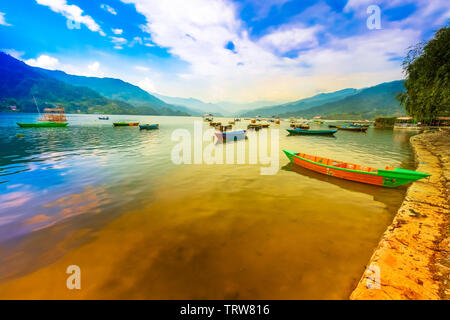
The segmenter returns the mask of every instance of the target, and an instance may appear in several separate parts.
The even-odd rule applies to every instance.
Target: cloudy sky
[[[448,23],[450,16],[450,1],[446,0],[335,0],[310,1],[306,0],[130,0],[23,0],[19,1],[1,1],[0,6],[0,49],[34,66],[60,70],[79,75],[116,77],[137,85],[148,91],[176,97],[194,97],[208,102],[229,101],[238,102],[269,101],[290,101],[320,93],[351,87],[359,88],[402,78],[401,61],[408,47],[431,37],[436,30]],[[373,4],[380,9],[380,28],[374,28]]]

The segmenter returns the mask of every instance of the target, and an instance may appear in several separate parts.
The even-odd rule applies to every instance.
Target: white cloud
[[[1,12],[0,13],[0,25],[7,26],[11,26],[11,24],[7,23],[5,19],[5,13]]]
[[[123,30],[121,29],[114,29],[113,27],[112,32],[117,35],[121,35],[123,32]]]
[[[83,10],[79,7],[75,5],[68,5],[66,0],[36,0],[37,3],[41,5],[47,6],[53,11],[61,14],[68,19],[78,23],[83,24],[90,30],[94,32],[99,32],[103,36],[105,36],[104,32],[101,29],[99,25],[95,22],[91,16],[87,15],[83,15]]]
[[[54,70],[58,67],[59,63],[59,59],[46,55],[41,55],[36,59],[30,59],[23,61],[26,63],[31,66],[47,69]]]
[[[110,6],[106,4],[101,4],[101,6],[100,7],[105,10],[114,15],[117,15],[117,11],[113,8]]]
[[[96,72],[98,71],[100,67],[100,63],[96,61],[92,63],[93,64],[88,65],[88,69],[92,72]]]
[[[139,71],[147,72],[151,70],[147,67],[143,66],[136,66],[133,68]]]
[[[128,42],[125,38],[119,37],[110,36],[111,40],[111,41],[114,45],[114,48],[119,50],[122,49],[123,49],[123,45],[127,44]]]
[[[383,24],[383,30],[369,31],[352,36],[334,37],[333,30],[327,29],[346,19],[323,3],[309,7],[304,11],[306,16],[299,15],[303,20],[318,16],[319,22],[313,27],[308,27],[292,22],[281,26],[258,39],[249,36],[234,4],[226,0],[193,0],[188,2],[183,0],[164,1],[154,0],[121,0],[135,5],[137,11],[146,17],[146,24],[140,28],[148,34],[152,44],[165,48],[174,56],[187,63],[187,67],[176,72],[176,77],[169,77],[164,81],[158,78],[158,90],[180,96],[195,96],[205,100],[214,101],[226,100],[245,101],[295,99],[317,93],[317,88],[322,88],[326,91],[337,90],[346,87],[360,87],[402,78],[400,62],[390,58],[404,56],[406,49],[421,40],[421,33],[412,25],[391,23],[388,28]],[[416,0],[424,10],[416,20],[430,21],[430,12],[438,13],[438,9],[448,7],[443,0],[436,0],[441,5],[433,5],[424,0]],[[359,10],[366,16],[366,7],[374,1],[356,1],[350,0],[345,10]],[[224,48],[230,41],[235,45],[233,51]],[[283,0],[272,0],[270,6],[283,4]],[[284,53],[294,51],[289,57],[283,57]],[[325,40],[319,44],[317,39],[319,35]],[[297,56],[293,53],[297,50],[300,52]]]
[[[21,57],[26,53],[22,51],[18,51],[14,49],[1,49],[0,51],[2,51],[17,59],[21,59]]]
[[[263,46],[280,53],[284,53],[296,49],[306,49],[317,46],[318,42],[316,34],[321,28],[317,27],[311,27],[307,28],[295,26],[287,25],[289,26],[284,26],[263,37],[258,42]]]
[[[154,84],[152,80],[148,78],[145,78],[143,79],[137,83],[137,87],[138,86],[142,89],[146,91],[151,93],[156,91]]]

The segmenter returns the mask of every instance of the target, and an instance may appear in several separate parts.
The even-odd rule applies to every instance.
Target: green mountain
[[[323,93],[307,98],[292,102],[279,105],[265,107],[252,110],[247,110],[242,116],[253,117],[259,115],[263,117],[269,117],[273,115],[288,114],[311,108],[317,106],[330,102],[337,101],[349,96],[355,95],[360,90],[349,88],[338,91],[330,93]]]
[[[36,107],[33,100],[34,95],[39,105],[43,107],[58,104],[64,106],[67,113],[92,113],[96,112],[108,114],[141,114],[138,110],[128,103],[121,101],[108,99],[89,88],[70,85],[50,77],[42,73],[20,61],[0,51],[0,111],[7,111],[9,105],[15,105],[23,112],[36,112]],[[156,114],[156,110],[148,109],[146,114]]]
[[[72,85],[87,87],[99,93],[109,99],[124,101],[135,106],[141,113],[146,113],[146,109],[152,109],[156,111],[156,114],[163,115],[178,115],[183,116],[201,114],[182,106],[178,106],[169,104],[148,93],[148,92],[136,86],[119,79],[109,78],[88,77],[82,76],[71,75],[61,71],[56,71],[37,68],[43,73],[51,77]]]
[[[320,94],[312,97],[281,105],[256,109],[248,112],[243,116],[253,116],[260,115],[264,117],[275,116],[286,118],[292,116],[310,118],[316,116],[321,116],[330,119],[373,119],[377,116],[398,116],[406,114],[403,108],[395,97],[405,90],[403,80],[397,81],[383,83],[375,86],[362,89],[346,89],[330,93]]]
[[[405,90],[403,80],[399,80],[380,84],[369,88],[361,89],[358,93],[344,98],[340,100],[327,103],[315,107],[300,111],[291,113],[283,113],[279,115],[282,117],[288,117],[292,116],[309,118],[315,116],[322,116],[331,119],[373,119],[377,116],[396,116],[405,115],[405,111],[396,98],[397,95]]]

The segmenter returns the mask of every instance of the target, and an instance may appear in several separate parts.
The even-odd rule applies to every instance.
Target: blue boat
[[[247,131],[245,130],[240,130],[240,131],[220,132],[216,132],[216,135],[219,141],[234,141],[242,139],[245,139]]]
[[[294,129],[285,129],[291,134],[312,135],[332,135],[338,131],[339,130],[316,130],[302,129],[296,128]]]
[[[141,128],[139,129],[143,130],[143,129],[147,130],[151,130],[158,129],[159,128],[159,124],[143,124],[138,126]]]

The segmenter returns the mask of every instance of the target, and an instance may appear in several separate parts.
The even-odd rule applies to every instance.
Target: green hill
[[[144,113],[130,104],[122,101],[107,99],[93,90],[85,87],[74,86],[55,79],[2,52],[0,52],[0,111],[6,111],[9,105],[15,104],[21,112],[37,112],[36,107],[33,101],[33,95],[40,106],[53,105],[58,104],[63,106],[68,113],[96,113],[94,112],[109,114],[158,114],[155,110],[150,108],[146,109]]]
[[[48,70],[45,69],[35,68],[51,77],[72,85],[87,87],[99,93],[109,99],[124,101],[135,106],[139,110],[145,114],[147,108],[154,109],[159,115],[177,115],[184,116],[192,114],[193,115],[199,113],[182,106],[171,105],[159,99],[140,88],[136,86],[119,79],[78,76],[66,74],[65,72]]]
[[[281,105],[256,109],[248,112],[243,116],[253,116],[260,115],[264,117],[275,116],[286,118],[292,116],[310,118],[316,116],[321,116],[330,119],[373,119],[377,116],[396,116],[405,115],[404,109],[396,98],[397,94],[405,91],[403,79],[396,81],[384,83],[375,86],[362,89],[346,89],[335,92],[317,95],[312,97]]]
[[[359,92],[359,90],[350,88],[330,93],[323,93],[307,98],[292,102],[279,105],[260,108],[246,111],[243,116],[249,117],[253,117],[259,115],[263,117],[269,117],[273,115],[286,114],[292,114],[299,111],[307,109],[324,104],[330,102],[336,101],[355,94]]]
[[[400,80],[381,84],[360,90],[357,94],[346,97],[340,100],[327,103],[311,108],[297,112],[280,114],[281,117],[297,116],[309,118],[315,116],[322,116],[329,119],[373,119],[377,116],[396,116],[405,115],[405,111],[396,98],[399,93],[404,91],[404,81]]]

